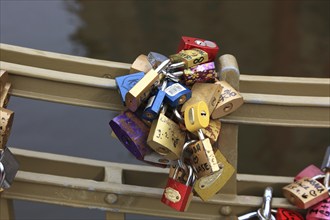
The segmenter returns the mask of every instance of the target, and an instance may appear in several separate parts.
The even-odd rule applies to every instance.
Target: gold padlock
[[[236,110],[244,103],[243,98],[238,92],[225,81],[219,81],[214,84],[218,84],[221,85],[222,89],[219,101],[211,115],[212,120],[213,119],[217,119],[229,114],[235,111]]]
[[[158,85],[160,80],[160,77],[158,73],[160,72],[170,64],[170,60],[166,60],[159,66],[158,66],[156,70],[151,69],[150,71],[146,73],[142,79],[134,85],[134,87],[129,90],[125,97],[125,103],[128,108],[132,111],[135,112],[144,100],[146,100],[149,96],[150,92],[154,85]]]
[[[200,101],[191,105],[187,106],[184,112],[184,117],[185,125],[188,131],[193,132],[199,130],[197,129],[205,128],[209,125],[210,117],[209,111],[207,105],[204,101]]]
[[[189,145],[190,152],[192,153],[191,158],[191,164],[196,174],[197,178],[200,178],[205,176],[209,176],[220,170],[218,163],[216,158],[209,138],[203,138],[203,136],[201,136],[199,141],[193,144]],[[201,132],[200,129],[199,132]]]
[[[319,182],[314,178],[310,178],[306,177],[299,180],[284,187],[283,188],[283,195],[293,204],[302,209],[306,209],[316,204],[329,197],[328,190],[324,185]]]
[[[205,83],[195,83],[191,89],[192,94],[191,98],[184,103],[181,109],[182,112],[185,111],[186,107],[191,105],[200,101],[204,101],[207,104],[210,115],[212,113],[218,102],[221,94],[221,89],[222,89],[221,85],[217,84]]]
[[[14,116],[14,112],[4,108],[0,108],[0,145],[0,149],[4,149],[6,146],[7,141],[10,134],[11,129],[13,122]]]
[[[180,129],[179,125],[172,121],[172,120],[165,116],[165,113],[161,112],[159,115],[158,119],[153,120],[147,140],[147,144],[154,150],[158,153],[171,160],[177,160],[180,156],[185,140],[185,132]]]
[[[8,104],[10,95],[9,96],[9,91],[11,87],[11,85],[8,81],[8,73],[6,71],[2,70],[0,70],[0,107],[2,107],[6,108]]]
[[[142,54],[138,56],[132,64],[130,68],[129,74],[130,73],[142,72],[146,73],[149,72],[152,68],[152,66],[149,61],[147,56],[143,54]]]
[[[208,200],[221,190],[224,185],[225,185],[235,172],[235,168],[230,164],[222,153],[218,150],[215,153],[216,160],[217,159],[220,170],[209,176],[202,177],[195,182],[194,189],[195,191],[198,195],[203,201],[207,201]]]

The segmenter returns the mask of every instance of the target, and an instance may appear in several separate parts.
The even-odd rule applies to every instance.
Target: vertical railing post
[[[231,194],[237,194],[237,162],[238,152],[237,154],[238,148],[238,125],[226,123],[222,123],[220,138],[219,137],[218,146],[219,150],[221,151],[230,163],[234,166],[235,170],[234,174],[229,180],[225,186],[221,189],[220,193]],[[226,81],[228,83],[236,90],[239,91],[239,77],[240,75],[236,59],[234,56],[228,54],[222,55],[219,59],[219,74],[220,80]]]
[[[106,220],[125,220],[125,213],[112,212],[108,211],[106,213]]]
[[[0,220],[13,220],[15,219],[13,205],[13,200],[6,199],[2,198],[1,192],[0,194]]]
[[[122,169],[118,168],[117,169],[115,168],[105,167],[105,176],[104,181],[106,182],[117,183],[122,184],[123,182],[122,171],[123,173]],[[106,220],[125,220],[125,213],[115,212],[110,211],[106,211]],[[105,198],[106,202],[107,202],[110,204],[116,203],[118,199],[118,196],[115,194],[110,194]]]

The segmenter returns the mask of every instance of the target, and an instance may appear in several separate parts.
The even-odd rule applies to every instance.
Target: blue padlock
[[[138,72],[136,73],[130,74],[122,76],[116,77],[115,80],[116,83],[118,88],[119,93],[120,93],[123,104],[125,105],[125,96],[128,91],[146,74],[143,72]]]
[[[165,90],[166,94],[165,99],[164,101],[169,105],[172,107],[176,107],[179,105],[181,105],[189,99],[191,98],[192,94],[191,90],[185,86],[177,82],[173,83],[172,81],[172,83],[168,83],[168,85],[166,89]]]
[[[167,80],[164,80],[162,85],[161,89],[158,90],[157,94],[149,98],[148,103],[144,110],[142,117],[147,120],[152,120],[156,119],[159,114],[160,111],[164,101],[166,94],[165,90],[167,86]]]

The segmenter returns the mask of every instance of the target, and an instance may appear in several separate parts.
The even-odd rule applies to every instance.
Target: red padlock
[[[193,196],[192,189],[193,189],[192,185],[194,181],[194,177],[193,171],[191,166],[188,166],[189,170],[189,174],[186,184],[182,183],[177,180],[177,178],[178,172],[180,168],[178,165],[178,167],[175,171],[173,178],[169,178],[166,187],[165,187],[161,201],[162,202],[172,208],[182,212],[186,211],[191,201]]]
[[[330,198],[324,200],[312,207],[308,209],[307,215],[306,216],[306,220],[329,220],[330,218]]]
[[[304,217],[299,213],[295,211],[282,208],[278,208],[280,209],[277,209],[276,216],[276,220],[304,220]]]
[[[202,39],[200,38],[196,38],[184,36],[182,36],[177,52],[181,51],[182,50],[186,50],[194,48],[198,48],[208,53],[209,59],[209,61],[213,61],[216,57],[219,50],[219,48],[216,43],[211,41]]]
[[[304,169],[298,174],[296,176],[294,179],[294,181],[297,181],[305,177],[307,177],[312,178],[312,177],[324,174],[321,170],[321,169],[312,164],[310,165]]]

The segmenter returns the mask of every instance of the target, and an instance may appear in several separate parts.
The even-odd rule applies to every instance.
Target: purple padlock
[[[330,218],[330,197],[327,199],[326,199],[319,203],[315,205],[308,209],[307,215],[306,216],[306,220],[329,220]]]
[[[312,177],[324,174],[321,170],[321,169],[312,164],[310,165],[304,169],[298,174],[296,176],[294,179],[294,181],[297,181],[305,177],[307,177],[312,178]]]
[[[201,64],[194,67],[190,68],[184,70],[183,77],[186,86],[192,85],[197,82],[202,83],[214,83],[215,81],[216,76],[215,63],[213,62],[209,62],[207,63]]]
[[[131,111],[128,110],[112,119],[109,124],[113,131],[116,135],[120,141],[137,159],[142,160],[146,154],[150,154],[152,151],[146,143],[150,128],[143,122]]]

